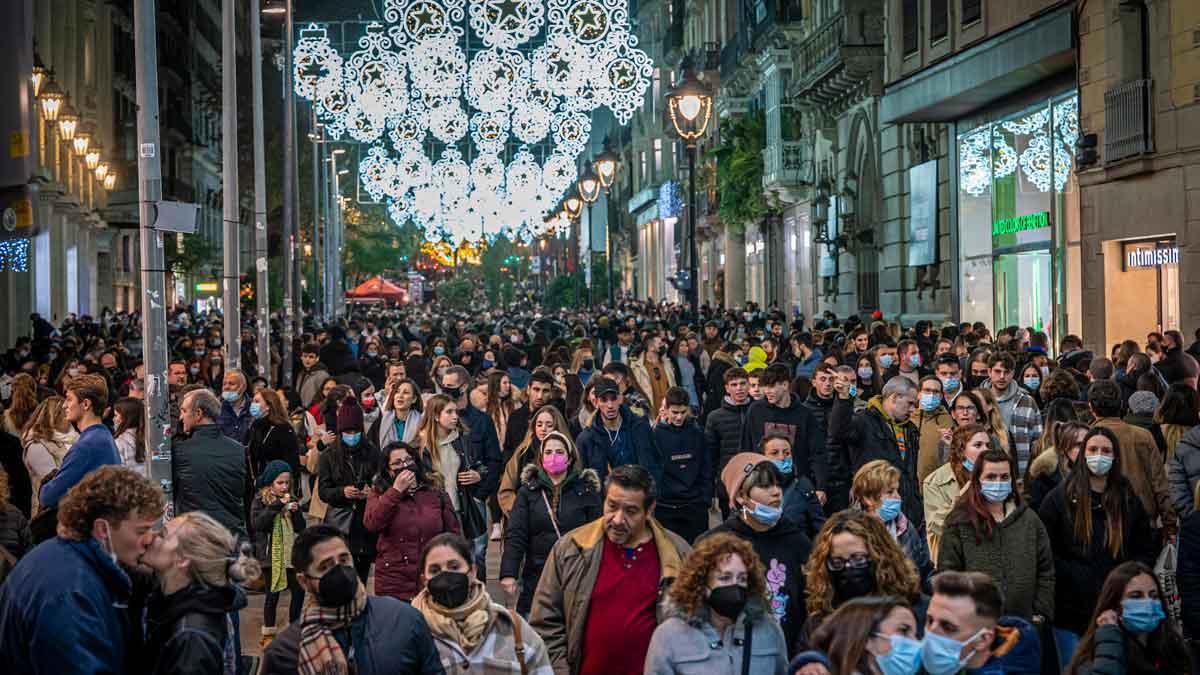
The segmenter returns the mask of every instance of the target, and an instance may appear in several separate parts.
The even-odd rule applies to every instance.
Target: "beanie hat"
[[[1131,413],[1138,415],[1149,415],[1153,414],[1159,404],[1157,396],[1151,391],[1138,391],[1131,395],[1128,401],[1128,407]]]
[[[766,368],[767,355],[764,349],[759,346],[753,346],[748,351],[748,360],[744,368],[748,374]]]
[[[348,431],[363,431],[364,416],[358,400],[351,396],[344,399],[340,405],[337,412],[337,433]]]
[[[256,481],[256,487],[260,489],[271,484],[283,473],[292,473],[292,468],[288,463],[282,460],[271,460],[267,465]]]
[[[720,476],[721,481],[724,486],[729,497],[729,506],[736,506],[735,497],[744,479],[753,469],[758,464],[765,461],[772,461],[766,456],[761,454],[749,452],[743,452],[737,454],[727,463]]]

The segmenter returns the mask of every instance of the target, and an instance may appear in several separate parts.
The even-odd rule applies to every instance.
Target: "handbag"
[[[527,665],[525,659],[525,647],[522,636],[521,619],[514,609],[508,608],[508,612],[513,624],[514,638],[514,650],[520,671],[521,675],[527,675],[528,671]]]
[[[328,505],[323,519],[323,523],[337,528],[348,536],[352,527],[354,511],[353,507]]]
[[[464,491],[460,491],[459,495],[460,501],[459,518],[464,537],[469,541],[487,533],[486,519],[478,502]]]
[[[1177,578],[1178,549],[1176,543],[1167,543],[1160,554],[1154,567],[1154,571],[1162,590],[1162,598],[1166,607],[1168,616],[1179,626],[1181,622],[1182,610],[1182,603]]]

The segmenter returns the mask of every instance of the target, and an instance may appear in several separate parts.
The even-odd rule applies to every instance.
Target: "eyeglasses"
[[[864,568],[870,564],[871,560],[870,556],[866,554],[857,553],[852,555],[848,558],[830,557],[827,561],[826,566],[831,571],[840,571],[847,568],[858,569]]]

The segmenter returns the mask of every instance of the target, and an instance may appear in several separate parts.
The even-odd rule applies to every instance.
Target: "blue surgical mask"
[[[924,668],[931,675],[952,675],[960,670],[963,666],[974,654],[974,650],[968,653],[966,657],[959,657],[967,644],[979,637],[982,629],[965,642],[961,642],[929,631],[926,632],[922,646],[921,658]]]
[[[929,393],[922,393],[920,396],[920,409],[926,412],[931,412],[937,409],[941,401],[941,395]]]
[[[1027,377],[1022,380],[1026,388],[1032,391],[1036,391],[1039,389],[1041,381],[1039,377]]]
[[[898,634],[894,634],[888,637],[891,647],[889,654],[875,657],[877,665],[883,675],[914,675],[920,670],[922,651],[922,642]]]
[[[341,438],[344,445],[351,447],[357,446],[361,440],[362,432],[354,432],[350,433],[342,433]]]
[[[493,361],[486,359],[482,361],[482,366],[483,370],[488,370],[492,369],[495,365]]]
[[[879,517],[886,523],[890,523],[897,518],[901,511],[902,504],[902,500],[897,498],[884,498],[878,512]]]
[[[754,503],[753,509],[744,508],[750,516],[763,525],[770,527],[774,526],[780,519],[783,513],[781,508],[773,507],[755,502]]]
[[[972,473],[974,466],[974,462],[969,458],[964,457],[963,462],[963,466],[964,470],[968,473]]]
[[[961,384],[960,378],[956,377],[949,377],[942,381],[944,390],[949,391],[957,391]]]
[[[366,353],[369,357],[373,358],[377,357],[379,353],[378,352],[377,350],[370,350]]]
[[[879,355],[879,361],[880,365],[884,368],[888,368],[892,366],[894,362],[894,357],[891,353]]]
[[[265,412],[262,407],[256,402],[252,402],[249,408],[250,415],[256,419],[261,418]]]
[[[1091,455],[1086,457],[1086,462],[1089,469],[1095,474],[1099,476],[1105,476],[1111,470],[1113,462],[1113,458],[1105,455]]]
[[[911,367],[915,368],[919,368],[921,364],[921,357],[919,353],[915,353],[909,356],[909,363]]]
[[[1008,481],[981,481],[980,486],[981,493],[988,502],[995,503],[1004,503],[1012,493],[1012,484]]]
[[[869,367],[863,367],[857,369],[857,373],[858,377],[862,380],[870,380],[873,375],[873,369]]]
[[[1165,618],[1165,614],[1160,601],[1154,598],[1148,598],[1136,599],[1132,598],[1122,601],[1122,624],[1130,631],[1136,633],[1148,633],[1156,630]]]
[[[445,354],[445,348],[439,345],[434,347],[433,351],[436,356],[441,356]]]
[[[744,366],[748,362],[748,358],[744,355],[740,355],[735,358],[736,363],[740,366]]]
[[[783,460],[775,460],[774,462],[779,471],[786,476],[792,475],[793,467],[793,461],[791,457]]]
[[[235,402],[239,399],[240,395],[237,391],[222,391],[222,398],[226,401],[231,403]]]
[[[858,395],[858,387],[852,384],[848,388],[848,394],[850,398],[856,398]]]

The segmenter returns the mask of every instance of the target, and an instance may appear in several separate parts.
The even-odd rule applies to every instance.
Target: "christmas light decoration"
[[[990,125],[962,136],[959,141],[959,185],[962,190],[972,196],[980,196],[988,191],[993,181],[1005,179],[1019,169],[1022,177],[1040,192],[1061,191],[1065,188],[1073,167],[1072,151],[1079,134],[1078,103],[1074,97],[1069,97],[1018,118]],[[1024,147],[1019,153],[1011,141],[1016,141]]]

